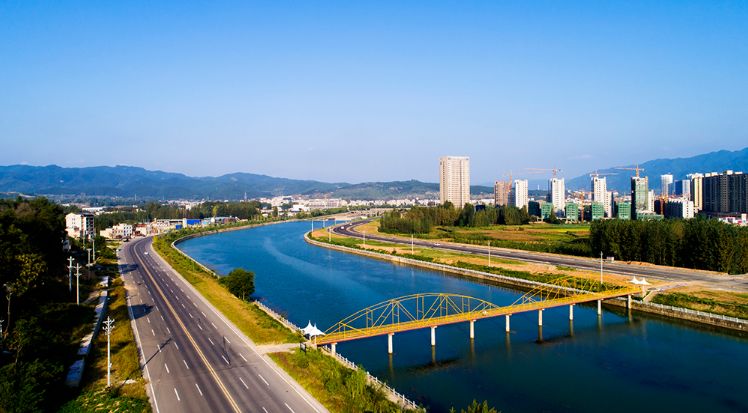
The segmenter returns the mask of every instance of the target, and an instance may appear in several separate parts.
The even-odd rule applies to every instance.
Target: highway
[[[748,291],[748,277],[741,275],[734,276],[725,274],[711,273],[703,271],[651,265],[636,265],[623,262],[613,262],[605,261],[604,266],[604,272],[618,275],[644,277],[671,282],[698,282],[708,285],[712,288],[735,291]],[[492,247],[490,256],[501,258],[527,262],[571,267],[591,271],[600,271],[600,260],[588,258]],[[487,247],[427,240],[413,239],[413,244],[418,246],[458,252],[479,255],[488,255]],[[363,238],[363,234],[354,229],[368,221],[354,223],[333,227],[333,233],[350,237]],[[411,240],[400,237],[366,233],[365,239],[407,245],[411,245]]]
[[[118,254],[121,270],[127,291],[130,316],[141,356],[141,366],[148,384],[147,388],[154,412],[243,412],[276,413],[326,412],[327,410],[266,356],[259,353],[253,343],[211,305],[187,282],[153,251],[150,237],[125,243]]]

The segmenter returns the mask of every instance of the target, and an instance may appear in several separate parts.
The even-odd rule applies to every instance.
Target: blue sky
[[[0,164],[84,166],[125,164],[197,175],[215,175],[239,171],[287,177],[351,182],[404,179],[438,180],[438,156],[450,154],[471,156],[474,183],[490,182],[511,170],[519,177],[530,167],[560,167],[568,178],[597,168],[748,146],[748,2],[703,1],[585,2],[531,1],[441,2],[429,1],[310,3],[304,5],[282,2],[51,2],[5,1],[0,3]]]

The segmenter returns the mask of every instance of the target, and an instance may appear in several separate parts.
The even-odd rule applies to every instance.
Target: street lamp
[[[88,262],[87,266],[90,266],[91,264],[91,248],[87,248],[88,257],[87,258],[87,262]]]
[[[107,387],[111,387],[111,382],[110,373],[111,367],[110,344],[110,336],[112,331],[114,327],[114,319],[108,317],[104,322],[104,329],[106,333],[107,337]]]
[[[76,301],[78,305],[80,304],[79,297],[80,290],[79,289],[80,268],[80,265],[76,263]]]
[[[600,255],[600,284],[602,290],[603,280],[603,253],[601,250]]]
[[[68,259],[69,265],[68,264],[69,274],[69,292],[72,292],[72,273],[73,265],[72,267],[73,259],[71,255]]]

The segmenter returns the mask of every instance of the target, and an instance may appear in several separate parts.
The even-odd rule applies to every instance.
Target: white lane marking
[[[212,322],[211,321],[212,326],[216,329],[218,329],[216,325]]]
[[[193,306],[197,308],[197,304],[193,301],[192,302]]]
[[[167,364],[165,363],[164,365],[166,369],[167,373],[171,374],[170,373],[170,371]]]
[[[174,388],[174,391],[177,398],[177,400],[181,402],[181,400],[179,396],[179,393],[178,393],[176,388]]]
[[[199,323],[198,326],[202,332],[203,329]]]
[[[268,386],[269,386],[269,384],[265,378],[260,374],[259,373],[257,374],[264,383]]]
[[[153,329],[151,329],[153,337],[154,335],[155,337],[155,333]]]
[[[174,291],[171,289],[169,289],[172,294],[174,294]]]
[[[165,321],[164,317],[161,315],[160,316],[163,322],[164,321]]]
[[[212,342],[211,338],[208,337],[208,339],[211,344],[211,345],[215,345],[213,341]]]
[[[154,304],[154,309],[159,312],[160,312],[159,308],[155,305]]]
[[[185,304],[181,304],[181,306],[185,309],[187,308],[183,305]]]
[[[204,318],[205,316],[207,318],[206,314],[205,313],[201,311],[201,312]]]
[[[159,343],[157,346],[157,348],[159,353],[161,353],[161,347]]]
[[[175,341],[174,344],[177,349],[177,350],[181,351],[177,343]]]
[[[168,333],[171,335],[170,329],[167,327],[166,328]]]
[[[189,367],[186,361],[186,360],[183,359],[183,362],[186,368],[189,370]]]
[[[228,366],[229,365],[230,365],[229,361],[227,360],[225,356],[221,355],[221,356]]]
[[[295,412],[288,404],[284,402],[284,405],[288,408],[291,413],[295,413]]]
[[[265,407],[262,407],[262,408],[265,413],[269,413]]]
[[[150,324],[151,324],[149,317],[146,317],[147,322]]]
[[[246,358],[240,353],[241,354],[239,354],[242,359],[246,362],[248,362]]]
[[[203,396],[203,394],[198,384],[196,382],[195,385],[200,395]]]
[[[241,377],[239,377],[239,379],[246,389],[250,389],[249,388],[246,383],[245,383]]]
[[[227,339],[229,338],[224,337],[224,339],[227,343],[231,345],[231,342]]]
[[[192,319],[194,319],[194,318],[191,313],[188,312],[189,317]]]

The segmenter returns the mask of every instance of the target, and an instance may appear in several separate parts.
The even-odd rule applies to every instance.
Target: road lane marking
[[[203,396],[203,394],[198,384],[196,382],[195,385],[200,395]]]
[[[202,332],[203,329],[199,323],[198,326]]]
[[[231,345],[231,342],[227,339],[229,338],[223,337],[226,342]]]
[[[189,367],[186,361],[186,360],[183,359],[183,362],[186,368],[189,370]]]
[[[209,336],[208,339],[211,344],[212,345],[216,345],[214,343],[210,338]]]
[[[171,332],[169,328],[167,326],[166,328],[168,333],[171,335]]]
[[[194,318],[191,313],[188,312],[189,317],[192,319],[194,319]]]
[[[181,351],[177,343],[176,342],[175,340],[174,344],[178,351]]]
[[[239,379],[246,389],[250,389],[249,388],[246,383],[245,383],[241,377],[239,377]]]
[[[146,317],[147,322],[150,324],[151,324],[149,317]]]
[[[160,344],[158,345],[157,346],[158,352],[161,353],[161,348]]]
[[[153,329],[151,329],[153,337],[154,335],[155,337],[155,333]]]
[[[181,400],[176,388],[174,388],[174,392],[177,398],[177,400],[181,402]]]
[[[170,374],[170,371],[167,364],[165,362],[164,365],[168,374]]]
[[[163,322],[164,321],[165,321],[164,317],[161,315],[160,316]]]
[[[246,358],[240,353],[241,354],[239,354],[242,359],[246,362],[248,362]]]
[[[269,413],[265,407],[262,407],[262,408],[265,413]]]
[[[231,364],[229,362],[224,355],[221,355],[221,356],[228,366],[229,365]]]
[[[216,325],[212,322],[211,321],[212,326],[216,329],[218,329]]]
[[[284,402],[284,404],[288,409],[291,413],[295,413],[295,412],[288,404]]]
[[[257,374],[264,383],[268,386],[270,386],[266,379],[260,374],[259,373]]]
[[[205,316],[207,318],[206,314],[205,313],[201,311],[201,312],[204,318]]]
[[[183,305],[185,304],[180,303],[184,310],[185,309],[187,308]]]

